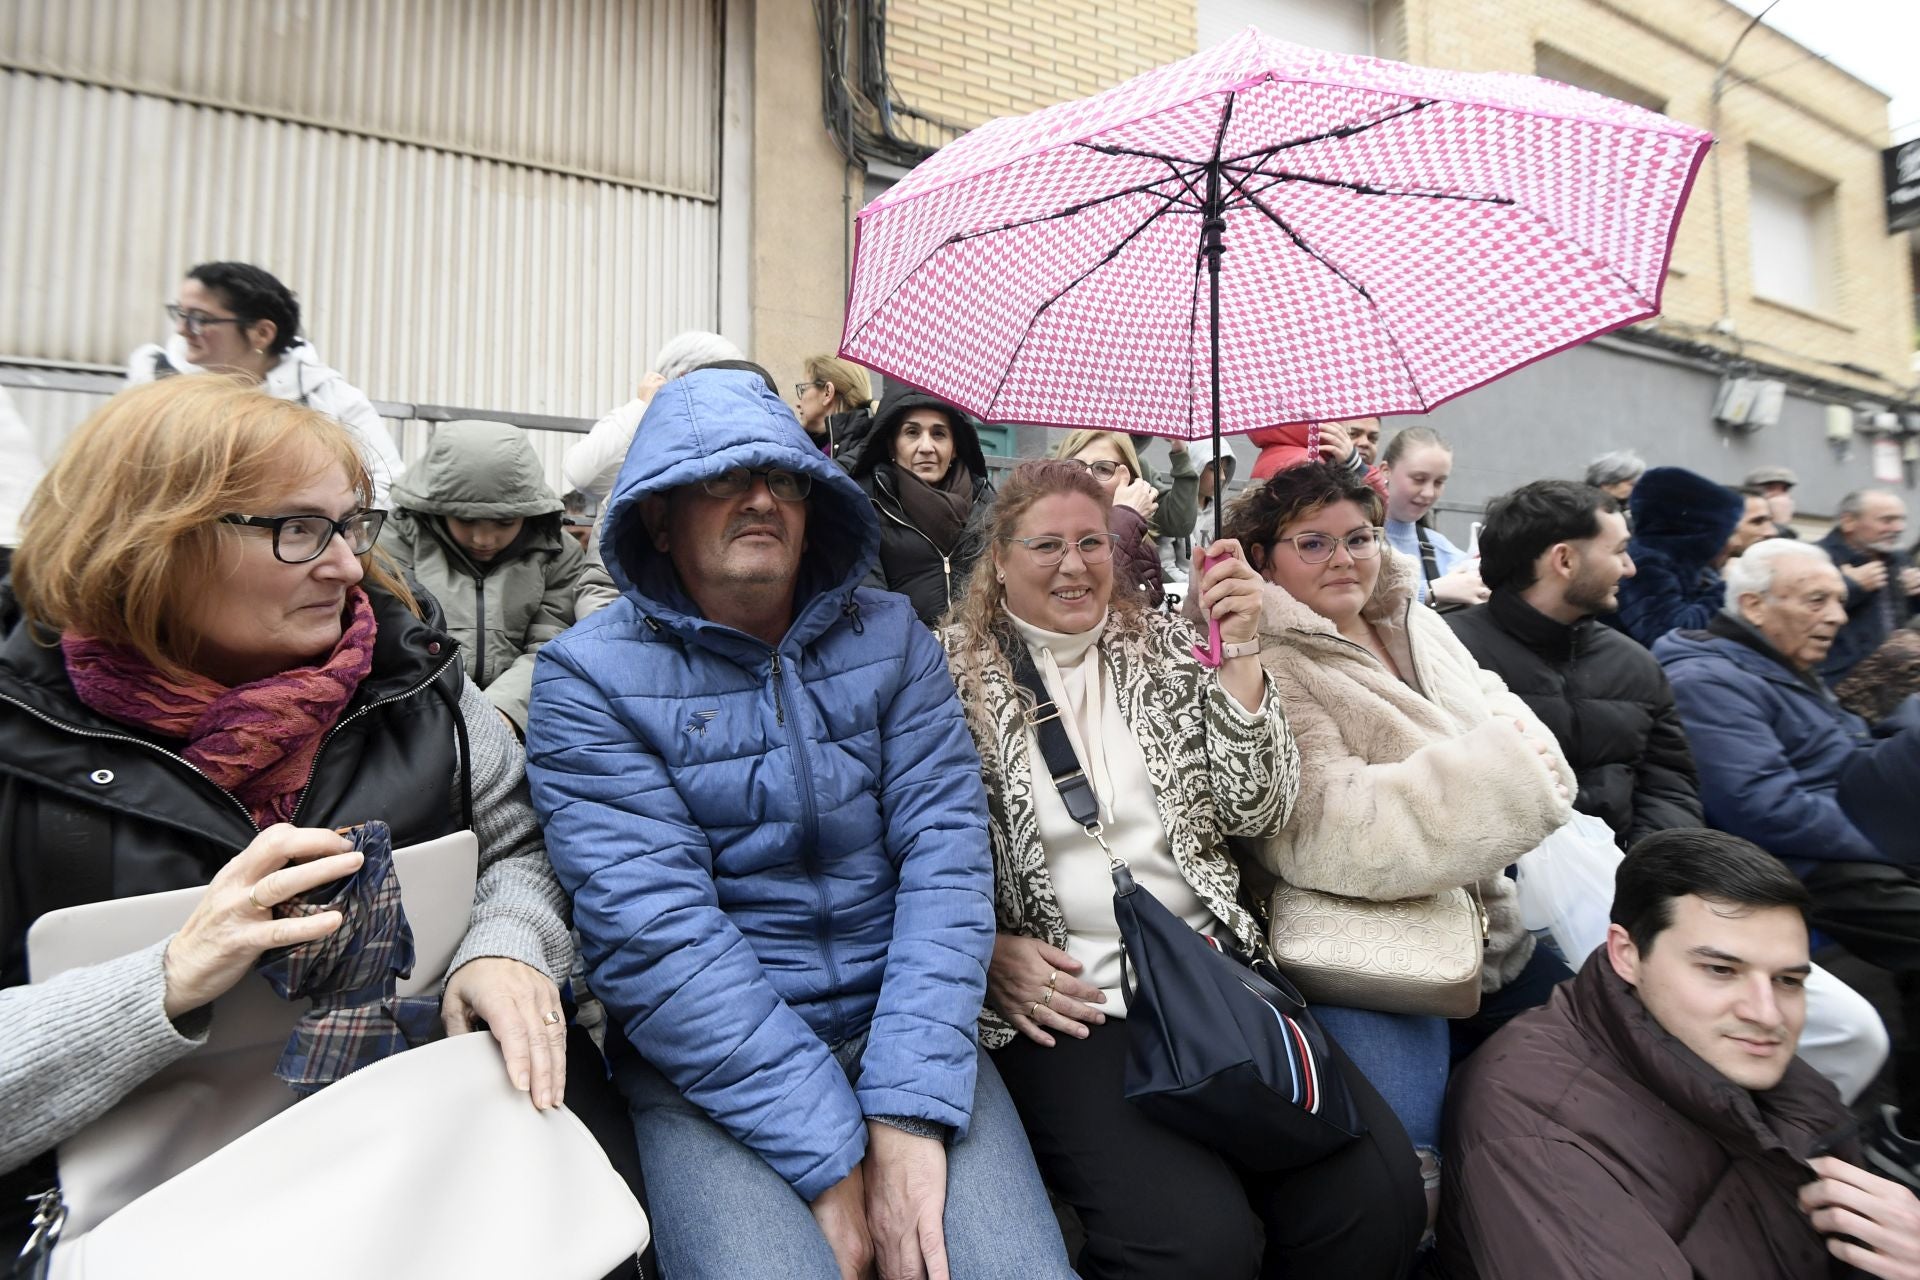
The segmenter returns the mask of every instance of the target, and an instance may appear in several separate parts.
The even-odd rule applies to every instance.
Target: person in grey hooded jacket
[[[524,737],[535,656],[541,647],[606,600],[580,600],[587,559],[580,545],[561,529],[562,501],[546,482],[538,459],[521,429],[501,422],[469,420],[446,423],[435,430],[426,457],[392,487],[394,510],[383,531],[380,545],[445,609],[448,629],[461,641],[468,676]]]

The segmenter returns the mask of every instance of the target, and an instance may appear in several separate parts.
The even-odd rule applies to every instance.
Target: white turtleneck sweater
[[[1067,731],[1100,803],[1101,826],[1109,847],[1128,864],[1135,880],[1167,908],[1201,933],[1214,934],[1220,923],[1187,882],[1174,862],[1140,747],[1119,708],[1109,669],[1097,647],[1107,619],[1082,634],[1065,635],[1035,627],[1009,613],[1009,619],[1025,643],[1048,691],[1062,711]],[[1121,986],[1121,944],[1113,909],[1113,886],[1106,856],[1069,813],[1051,782],[1034,732],[1028,729],[1029,751],[1034,764],[1034,792],[1038,824],[1046,862],[1068,933],[1067,951],[1084,966],[1078,977],[1103,989],[1107,998],[1102,1010],[1110,1017],[1125,1017],[1126,1008]]]

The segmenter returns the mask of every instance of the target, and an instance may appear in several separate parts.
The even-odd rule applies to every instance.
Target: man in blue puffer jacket
[[[1815,544],[1774,538],[1760,543],[1726,566],[1725,607],[1703,630],[1678,629],[1659,639],[1652,652],[1665,669],[1698,766],[1705,817],[1712,826],[1760,845],[1794,869],[1810,891],[1810,923],[1858,957],[1891,973],[1899,991],[1904,1031],[1893,1047],[1904,1130],[1920,1129],[1920,876],[1853,820],[1840,793],[1843,780],[1878,766],[1911,827],[1920,778],[1900,775],[1899,741],[1876,744],[1864,720],[1843,708],[1816,674],[1846,620],[1847,584],[1825,551]],[[1892,1146],[1911,1186],[1920,1184],[1920,1132],[1899,1133],[1885,1118],[1872,1147]]]
[[[612,1014],[608,1049],[635,1123],[663,1268],[674,1277],[862,1275],[871,1259],[889,1273],[980,1276],[1071,1274],[1018,1118],[975,1037],[995,931],[981,771],[939,646],[904,597],[861,587],[880,545],[877,522],[861,489],[807,441],[791,410],[750,373],[713,370],[691,373],[656,393],[612,492],[602,546],[622,598],[544,648],[536,668],[527,739],[529,778],[554,865],[572,900],[591,986]]]

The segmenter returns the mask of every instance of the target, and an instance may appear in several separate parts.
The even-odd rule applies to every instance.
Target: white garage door
[[[721,30],[718,0],[10,0],[0,10],[0,357],[119,365],[133,346],[165,337],[163,306],[187,266],[209,258],[254,261],[279,275],[300,297],[306,328],[320,355],[375,399],[590,418],[625,400],[654,350],[677,330],[717,324]]]

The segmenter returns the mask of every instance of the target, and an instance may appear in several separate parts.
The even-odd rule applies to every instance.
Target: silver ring
[[[550,1009],[543,1015],[543,1024],[550,1026],[558,1024],[562,1021],[562,1016],[559,1011]]]
[[[1045,994],[1042,998],[1041,1003],[1047,1007],[1051,1007],[1051,998],[1055,991],[1053,987],[1049,986],[1046,990]]]

